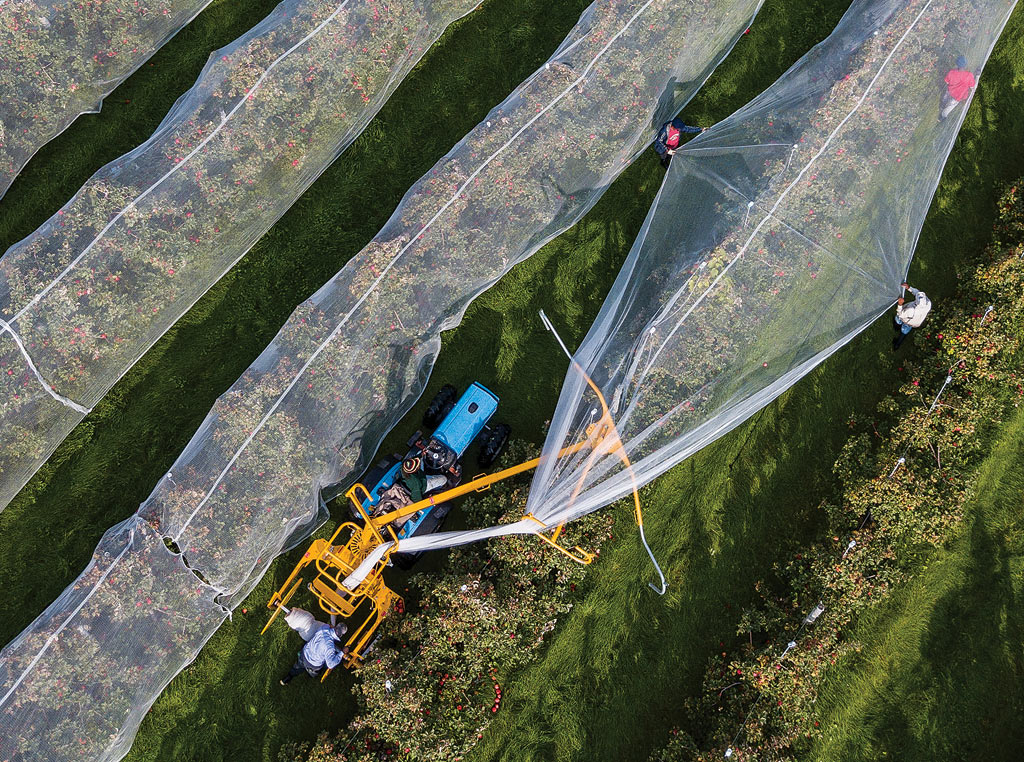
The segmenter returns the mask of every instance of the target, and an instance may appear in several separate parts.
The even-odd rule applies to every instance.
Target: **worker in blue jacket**
[[[344,623],[340,622],[334,626],[322,623],[298,654],[297,660],[285,677],[280,680],[280,685],[286,685],[296,676],[304,672],[312,677],[316,677],[326,668],[332,669],[338,666],[347,654],[349,649],[342,645],[342,640],[348,629]]]
[[[671,157],[682,143],[682,134],[694,134],[704,132],[707,128],[687,125],[681,118],[677,117],[662,126],[654,142],[654,148],[661,159],[662,166],[668,168]]]

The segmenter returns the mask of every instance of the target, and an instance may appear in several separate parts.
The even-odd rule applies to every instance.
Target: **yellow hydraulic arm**
[[[485,491],[496,483],[536,468],[542,462],[539,457],[492,474],[482,474],[463,484],[395,510],[372,518],[370,522],[378,531],[391,524],[413,516],[421,510],[435,506],[470,493]],[[559,451],[558,457],[576,452],[588,444],[588,439]],[[356,484],[346,494],[355,502],[354,491],[360,487],[369,496],[362,484]],[[571,556],[564,548],[559,548]]]
[[[308,586],[325,613],[344,618],[353,617],[360,608],[367,612],[365,620],[348,638],[343,665],[350,668],[361,663],[366,648],[383,619],[403,599],[383,582],[383,572],[400,543],[391,524],[411,517],[421,510],[436,506],[469,493],[485,491],[498,482],[536,468],[542,459],[536,458],[492,474],[482,474],[461,485],[373,518],[362,505],[373,497],[362,483],[356,483],[346,493],[362,521],[361,525],[351,521],[343,522],[329,539],[316,539],[288,577],[267,604],[274,612],[264,628],[265,632],[281,612],[288,612],[288,604],[303,582],[300,573],[312,564],[317,572]],[[392,543],[364,580],[351,590],[342,583],[377,547],[388,542]],[[589,564],[594,557],[579,547],[568,549],[558,544],[559,526],[551,538],[539,532],[537,537],[579,563]],[[588,439],[560,451],[559,456],[575,452],[592,442]]]
[[[329,540],[317,539],[309,548],[288,578],[267,604],[274,611],[263,632],[286,606],[303,581],[298,575],[306,566],[313,564],[318,572],[308,588],[317,598],[322,609],[333,616],[352,617],[360,607],[368,611],[366,618],[347,641],[344,665],[351,668],[360,663],[366,648],[383,619],[393,607],[402,605],[402,599],[383,582],[383,572],[400,543],[392,527],[420,511],[473,492],[485,491],[495,483],[536,468],[542,460],[537,458],[490,475],[482,474],[459,486],[375,517],[369,516],[362,503],[373,499],[364,484],[356,483],[346,493],[362,521],[362,525],[351,522],[343,522]],[[569,502],[574,502],[583,487],[586,477],[599,457],[614,454],[621,459],[631,478],[635,517],[644,546],[661,577],[661,587],[651,586],[659,594],[665,593],[665,579],[644,537],[642,512],[635,472],[621,440],[602,392],[555,334],[560,345],[601,403],[602,417],[589,427],[585,439],[560,451],[556,457],[574,453],[588,446],[591,450]],[[594,557],[578,547],[567,549],[557,542],[563,527],[559,524],[549,537],[541,532],[537,534],[542,540],[579,563],[589,564]],[[385,543],[390,544],[361,582],[349,590],[343,583],[373,551]],[[546,525],[531,514],[526,515],[545,529]],[[541,317],[550,330],[554,329],[542,312]]]

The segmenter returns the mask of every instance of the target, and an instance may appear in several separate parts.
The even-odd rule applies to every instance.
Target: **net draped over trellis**
[[[214,407],[196,435],[129,525],[110,532],[125,554],[100,549],[86,574],[0,654],[0,758],[20,753],[27,759],[118,759],[136,730],[139,716],[158,695],[162,679],[182,669],[220,622],[215,611],[162,612],[160,604],[172,593],[222,612],[240,603],[280,550],[319,523],[318,498],[321,486],[356,477],[385,434],[419,397],[440,344],[439,331],[457,324],[469,302],[511,268],[574,223],[596,202],[613,179],[649,144],[662,121],[685,104],[738,39],[760,5],[760,0],[708,0],[680,3],[663,0],[599,0],[588,9],[556,53],[412,188],[382,231],[327,284],[297,309],[273,342]],[[174,569],[137,584],[132,569],[147,565],[146,553],[161,553],[158,543],[137,551],[138,537],[153,534],[168,541],[161,563]],[[158,648],[167,650],[156,677],[137,688],[135,674],[159,657]],[[181,564],[202,574],[202,587],[179,570]]]
[[[472,10],[480,0],[381,3],[377,0],[284,0],[269,16],[242,37],[213,54],[194,86],[179,100],[147,142],[98,171],[68,203],[30,236],[11,247],[0,261],[0,321],[0,403],[0,511],[8,503],[69,432],[135,362],[261,237],[360,133],[448,24]]]
[[[65,130],[80,114],[98,111],[103,99],[209,4],[210,0],[8,0],[0,5],[0,198],[24,166],[40,147]]]
[[[765,93],[676,152],[660,192],[619,275],[568,371],[528,498],[527,512],[549,528],[578,518],[629,494],[741,423],[803,377],[895,305],[931,201],[973,92],[956,104],[944,98],[946,76],[962,55],[973,75],[979,75],[1017,0],[855,0],[833,33],[801,59]],[[434,535],[400,542],[405,551],[444,547],[511,533],[537,532],[541,525],[526,519],[506,526]],[[560,455],[606,416],[614,426],[600,447]]]
[[[734,427],[782,393],[884,314],[887,320],[908,271],[928,209],[974,90],[958,104],[948,102],[946,78],[962,55],[970,71],[978,77],[1017,0],[856,0],[831,36],[805,56],[765,93],[677,153],[657,200],[607,300],[574,359],[602,391],[638,483],[645,484]],[[587,463],[587,456],[548,457],[535,474],[527,509],[548,525],[580,516],[631,492],[633,476],[614,450]],[[549,455],[579,438],[599,402],[579,372],[570,368],[544,448]]]

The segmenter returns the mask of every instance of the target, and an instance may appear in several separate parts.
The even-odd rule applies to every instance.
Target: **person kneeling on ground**
[[[677,117],[662,126],[654,142],[654,148],[661,159],[662,166],[668,168],[672,156],[681,144],[683,134],[694,134],[703,132],[708,128],[690,126]]]
[[[322,623],[298,654],[297,660],[285,677],[280,680],[280,685],[286,685],[295,677],[304,672],[312,677],[317,677],[326,668],[333,669],[339,665],[348,653],[348,647],[342,645],[342,639],[349,629],[342,621],[334,626]]]
[[[893,341],[893,350],[898,349],[912,329],[921,327],[930,310],[932,305],[928,296],[922,290],[910,287],[905,281],[900,287],[911,291],[915,299],[907,304],[902,297],[897,300],[897,304],[894,327],[898,334]]]
[[[947,74],[944,81],[948,87],[941,97],[940,105],[939,122],[944,121],[960,103],[969,97],[971,92],[976,85],[976,80],[974,74],[967,70],[967,59],[961,55],[956,62],[956,68],[951,69]]]

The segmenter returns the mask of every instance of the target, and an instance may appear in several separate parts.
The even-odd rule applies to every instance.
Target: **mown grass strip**
[[[212,402],[256,356],[292,309],[376,232],[406,188],[551,52],[586,4],[518,0],[486,5],[446,35],[341,161],[306,194],[284,220],[133,369],[0,518],[0,580],[8,593],[0,633],[9,641],[83,568],[102,530],[133,512],[190,437]],[[508,701],[480,756],[514,759],[643,758],[674,720],[677,697],[698,685],[706,657],[733,629],[734,609],[763,569],[814,526],[813,507],[832,486],[831,465],[843,440],[843,416],[894,389],[887,326],[874,329],[771,408],[652,487],[647,534],[673,576],[670,598],[656,599],[647,591],[648,561],[627,524],[593,574],[590,593],[538,666],[507,691]],[[542,305],[575,345],[588,327],[645,215],[662,174],[656,162],[648,155],[623,176],[585,221],[519,267],[471,307],[462,326],[448,336],[427,397],[443,382],[479,379],[496,389],[518,436],[539,443],[541,426],[552,409],[567,365],[535,317]],[[346,682],[295,684],[282,693],[276,679],[294,657],[296,642],[284,628],[261,640],[262,604],[295,563],[291,555],[276,565],[235,617],[164,694],[145,722],[130,759],[273,759],[280,744],[341,727],[353,710]],[[1024,141],[1022,14],[1019,10],[986,73],[920,245],[915,274],[938,300],[953,289],[951,261],[988,239],[997,183],[1024,173],[1024,155],[1006,150]],[[687,111],[690,123],[710,123],[741,106],[828,32],[845,9],[844,0],[769,0],[754,28]],[[44,219],[86,179],[81,173],[46,201],[32,164],[18,183],[37,182],[36,220]],[[403,441],[422,410],[420,406],[394,436]],[[124,151],[120,148],[88,164],[93,169]],[[146,86],[146,68],[125,86]],[[16,185],[2,203],[15,203]]]

